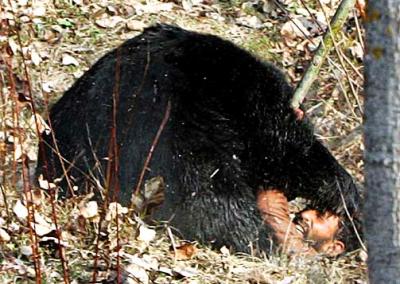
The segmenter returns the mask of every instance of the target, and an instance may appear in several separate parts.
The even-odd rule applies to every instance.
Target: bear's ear
[[[338,240],[332,240],[332,241],[328,243],[325,245],[324,246],[321,252],[328,255],[329,256],[337,256],[341,254],[345,251],[345,246],[343,242]]]

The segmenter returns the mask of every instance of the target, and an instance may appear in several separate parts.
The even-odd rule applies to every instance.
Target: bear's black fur
[[[259,188],[277,188],[283,190],[289,199],[300,196],[311,200],[313,206],[321,210],[329,209],[345,217],[340,191],[343,196],[350,214],[357,212],[360,200],[358,192],[351,177],[320,142],[314,136],[312,127],[306,120],[298,121],[290,105],[292,90],[280,71],[231,43],[215,36],[201,34],[166,25],[159,25],[146,29],[142,34],[123,43],[119,48],[108,53],[80,78],[51,109],[50,121],[72,183],[78,185],[80,193],[95,180],[103,184],[106,169],[112,121],[113,92],[118,94],[116,125],[119,154],[119,166],[120,202],[128,204],[156,135],[170,102],[171,110],[167,123],[163,129],[145,177],[163,176],[166,184],[164,203],[154,216],[159,220],[167,220],[187,238],[212,243],[216,246],[228,245],[237,251],[249,251],[250,242],[265,251],[269,250],[262,220],[256,205],[256,193]],[[48,180],[63,176],[58,156],[47,145],[54,145],[51,136],[44,135],[38,167],[38,174],[43,173]],[[63,182],[63,196],[69,195]]]

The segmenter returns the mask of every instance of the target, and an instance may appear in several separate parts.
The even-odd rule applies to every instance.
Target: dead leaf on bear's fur
[[[162,204],[164,200],[165,183],[163,177],[157,176],[150,179],[145,182],[144,191],[144,196],[142,192],[140,192],[136,195],[133,195],[131,200],[132,204],[132,208],[137,212],[144,212],[145,210],[148,212],[155,208],[156,208]]]
[[[178,246],[173,252],[175,259],[180,260],[186,260],[190,259],[196,254],[198,250],[193,243],[186,243],[185,244]]]

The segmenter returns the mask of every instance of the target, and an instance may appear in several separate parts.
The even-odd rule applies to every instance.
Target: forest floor
[[[123,214],[117,225],[114,218],[104,220],[99,230],[99,209],[87,196],[55,202],[41,190],[32,189],[32,206],[27,207],[23,192],[31,187],[37,155],[37,132],[35,121],[46,119],[47,109],[101,56],[127,39],[139,34],[144,28],[156,23],[170,23],[191,30],[218,35],[239,45],[265,60],[271,61],[285,72],[294,86],[298,83],[323,35],[339,1],[335,0],[283,0],[278,2],[270,0],[233,0],[229,1],[197,0],[146,1],[132,0],[118,1],[96,0],[43,0],[39,1],[17,0],[0,0],[0,95],[0,283],[63,283],[68,278],[75,283],[91,283],[96,272],[96,283],[114,283],[119,272],[126,283],[366,283],[366,254],[362,251],[353,252],[335,259],[322,256],[310,258],[303,257],[291,258],[278,254],[262,257],[240,254],[231,254],[226,248],[216,251],[195,243],[187,243],[173,235],[169,227],[153,228],[119,208]],[[318,136],[359,183],[363,184],[363,147],[361,133],[363,94],[363,34],[356,11],[352,11],[347,23],[336,37],[336,49],[330,53],[305,103],[306,112],[313,122]],[[57,245],[56,227],[61,229],[62,247]],[[39,123],[39,131],[46,126]],[[115,248],[120,248],[118,258]]]

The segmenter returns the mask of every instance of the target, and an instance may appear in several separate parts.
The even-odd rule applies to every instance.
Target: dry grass
[[[198,245],[194,254],[178,259],[171,249],[172,244],[180,245],[181,241],[172,236],[169,230],[162,226],[155,229],[156,235],[137,219],[131,219],[128,214],[120,217],[118,244],[115,220],[102,222],[101,232],[98,236],[98,215],[82,217],[82,211],[87,203],[83,197],[52,204],[51,198],[35,191],[33,208],[37,216],[46,219],[43,224],[54,225],[54,215],[62,232],[63,247],[58,251],[54,238],[46,239],[30,232],[26,217],[21,216],[21,210],[14,206],[23,193],[22,158],[26,156],[31,175],[35,166],[37,137],[30,104],[23,101],[29,98],[28,88],[30,84],[36,109],[42,116],[46,116],[46,100],[53,102],[102,55],[126,39],[139,34],[142,28],[156,22],[173,23],[188,29],[216,34],[229,39],[264,58],[274,62],[285,70],[294,84],[300,79],[303,68],[313,54],[307,49],[308,41],[300,36],[290,40],[281,35],[282,26],[289,21],[275,8],[270,14],[262,13],[248,5],[238,2],[194,5],[190,8],[190,2],[149,2],[144,6],[135,0],[117,2],[104,0],[88,1],[12,1],[13,9],[7,0],[2,0],[2,18],[10,19],[9,28],[2,28],[0,35],[0,71],[1,97],[0,106],[0,283],[22,283],[36,281],[30,248],[36,236],[41,243],[38,252],[42,283],[60,283],[64,281],[60,252],[68,264],[68,276],[77,283],[88,283],[92,278],[97,241],[99,250],[97,280],[108,279],[112,284],[115,280],[117,259],[114,249],[120,244],[122,273],[127,283],[360,283],[366,283],[366,267],[358,252],[334,260],[322,257],[310,259],[303,258],[291,259],[278,255],[261,258],[244,255],[230,255],[227,251],[218,252]],[[353,18],[342,34],[338,35],[337,42],[345,66],[341,65],[337,54],[332,52],[322,70],[315,88],[306,101],[307,112],[316,125],[316,131],[344,166],[362,183],[363,179],[362,145],[360,128],[362,114],[357,106],[358,100],[362,105],[362,67],[356,52],[362,44]],[[305,13],[300,1],[284,1],[292,19]],[[250,17],[257,17],[264,28],[260,29],[244,27],[242,22]],[[321,11],[315,1],[306,1],[312,13]],[[17,26],[26,60],[22,59],[16,31]],[[6,66],[6,62],[10,62],[15,81],[14,87]],[[73,62],[62,62],[66,55],[73,57]],[[24,74],[23,62],[27,64],[29,79]],[[327,12],[331,15],[335,7],[326,5]],[[351,92],[348,76],[356,92]],[[38,233],[38,227],[34,227],[34,232]],[[12,93],[17,90],[19,97]]]

